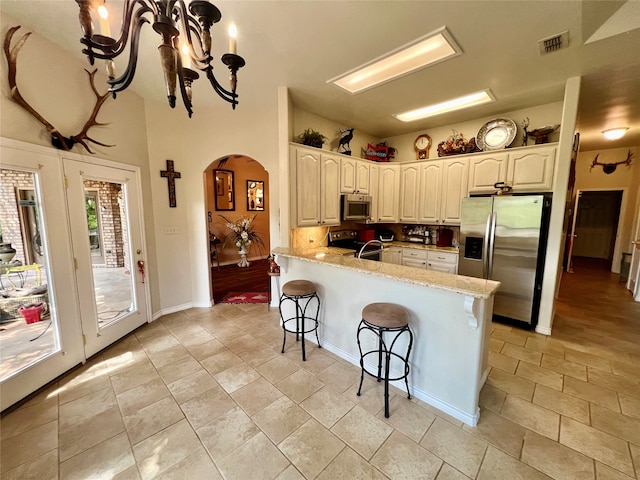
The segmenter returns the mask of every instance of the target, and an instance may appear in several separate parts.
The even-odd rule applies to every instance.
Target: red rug
[[[268,303],[268,293],[264,292],[232,292],[223,297],[222,303],[233,304],[245,304],[264,303]]]

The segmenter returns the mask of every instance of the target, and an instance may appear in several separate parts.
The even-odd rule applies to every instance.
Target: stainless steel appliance
[[[372,197],[367,195],[353,194],[346,194],[342,196],[341,208],[342,216],[342,220],[346,220],[357,221],[370,219],[371,215],[371,209]]]
[[[462,202],[458,274],[500,281],[502,284],[495,298],[494,307],[494,317],[499,320],[524,322],[529,327],[535,326],[538,317],[551,201],[550,196],[541,195],[524,195],[464,198]]]
[[[338,247],[351,250],[354,252],[346,255],[352,255],[359,258],[377,261],[381,261],[381,255],[384,249],[382,242],[376,239],[366,241],[358,240],[358,231],[345,230],[341,231],[330,232],[329,237],[328,246],[333,247]]]

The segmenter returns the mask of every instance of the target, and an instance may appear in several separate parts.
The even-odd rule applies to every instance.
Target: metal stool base
[[[299,337],[302,336],[302,359],[306,362],[305,333],[315,332],[318,348],[321,348],[318,335],[318,317],[320,306],[320,300],[316,292],[306,295],[291,295],[281,294],[279,308],[283,331],[283,342],[281,354],[285,352],[286,336],[287,332],[292,333],[296,335],[296,341],[299,341]],[[295,304],[296,316],[284,319],[282,306],[286,301],[290,301]],[[315,315],[312,317],[313,311],[308,312],[307,310],[314,301],[316,305],[315,310]],[[287,324],[291,322],[295,322],[295,329],[287,328]],[[310,322],[310,325],[305,326],[305,322]],[[305,301],[302,307],[301,301]]]

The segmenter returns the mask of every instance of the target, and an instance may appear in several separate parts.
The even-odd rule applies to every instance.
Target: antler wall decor
[[[597,161],[599,154],[596,155],[590,167],[590,171],[596,166],[602,166],[604,174],[609,174],[613,173],[616,169],[618,165],[627,165],[630,167],[632,164],[631,160],[633,156],[630,149],[625,160],[619,162],[607,163],[601,163]]]
[[[105,147],[110,147],[114,146],[100,142],[88,136],[89,129],[94,126],[104,126],[109,124],[96,121],[97,115],[100,109],[109,96],[108,90],[104,95],[100,95],[95,86],[94,78],[97,68],[91,72],[85,70],[89,76],[90,84],[96,98],[96,102],[90,117],[86,122],[81,132],[70,137],[65,137],[49,122],[32,107],[24,98],[21,94],[18,88],[16,79],[17,73],[17,58],[20,50],[28,38],[31,34],[31,32],[26,33],[18,39],[15,45],[11,47],[12,40],[14,35],[22,26],[18,26],[10,28],[6,35],[4,43],[4,51],[8,64],[8,80],[12,99],[26,110],[41,123],[44,125],[51,136],[52,145],[56,148],[68,151],[76,144],[80,144],[90,153],[94,153],[88,145],[88,142]]]

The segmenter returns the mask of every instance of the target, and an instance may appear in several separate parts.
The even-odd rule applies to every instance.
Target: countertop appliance
[[[376,238],[383,242],[393,242],[395,237],[393,231],[384,229],[382,230],[378,230],[376,236]]]
[[[383,243],[375,239],[367,241],[358,240],[358,231],[350,230],[342,230],[342,231],[329,232],[328,246],[332,247],[336,247],[353,250],[353,256],[365,259],[377,261],[381,261],[381,254],[384,249]]]
[[[361,221],[370,219],[371,215],[371,209],[372,197],[367,195],[355,194],[343,194],[341,205],[342,220]]]
[[[539,312],[551,201],[550,195],[522,195],[463,198],[461,210],[460,243],[458,269],[457,274],[500,281],[502,284],[496,295],[494,303],[494,318],[530,328],[536,325]]]

